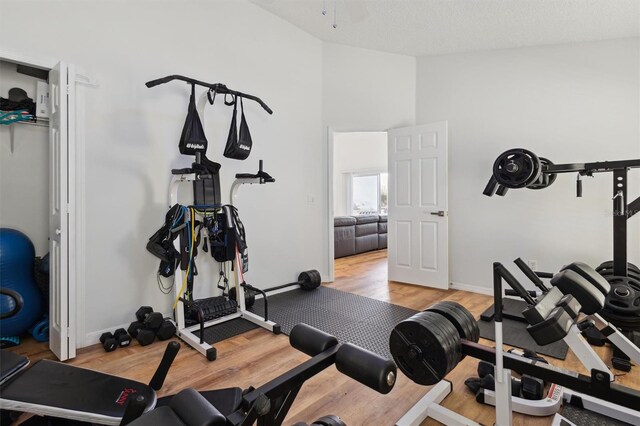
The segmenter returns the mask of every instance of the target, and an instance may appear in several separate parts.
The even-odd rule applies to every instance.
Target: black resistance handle
[[[337,350],[335,363],[337,369],[342,373],[378,392],[384,394],[389,393],[394,387],[397,375],[397,368],[395,364],[392,360],[384,358],[372,352],[349,343],[345,343]]]
[[[519,268],[533,283],[537,287],[543,292],[547,292],[548,289],[540,278],[521,258],[517,258],[514,262]]]
[[[161,361],[155,373],[150,382],[149,386],[155,390],[159,390],[162,386],[172,364],[180,348],[180,343],[173,341],[168,344]]]

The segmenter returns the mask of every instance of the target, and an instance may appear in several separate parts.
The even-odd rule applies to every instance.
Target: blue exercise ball
[[[18,336],[26,332],[36,321],[40,320],[43,313],[43,297],[34,280],[34,268],[35,252],[33,244],[26,235],[19,231],[8,228],[0,228],[0,337]]]

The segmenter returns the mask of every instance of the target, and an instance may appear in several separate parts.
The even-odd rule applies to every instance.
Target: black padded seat
[[[562,268],[565,270],[572,270],[587,280],[599,290],[606,296],[610,292],[611,288],[610,284],[602,275],[597,272],[593,268],[586,264],[582,262],[574,262]]]
[[[226,426],[228,423],[226,418],[216,407],[211,404],[199,393],[193,389],[187,388],[170,398],[164,398],[170,400],[168,404],[157,408],[152,411],[145,414],[131,422],[128,426]],[[225,389],[221,391],[227,391],[230,389]]]
[[[10,379],[29,365],[29,361],[28,358],[10,351],[4,350],[0,350],[0,385],[4,383]]]
[[[0,390],[0,408],[30,412],[35,414],[62,417],[70,419],[105,424],[119,424],[122,418],[129,399],[132,395],[145,397],[147,403],[145,411],[151,410],[156,405],[156,392],[146,384],[123,378],[116,377],[95,371],[48,360],[41,360],[19,376],[19,380],[8,381]]]
[[[242,388],[225,388],[223,389],[205,391],[198,392],[223,415],[228,416],[238,410],[242,402]],[[159,407],[170,405],[173,396],[169,396],[167,397],[159,398],[156,406]]]

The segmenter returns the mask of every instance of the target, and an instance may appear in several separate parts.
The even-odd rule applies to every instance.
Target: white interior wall
[[[584,198],[575,198],[575,174],[560,175],[554,185],[542,191],[512,190],[504,198],[481,195],[495,158],[505,150],[515,147],[527,148],[557,163],[582,162],[640,158],[640,43],[637,38],[607,41],[425,57],[419,58],[417,68],[417,122],[424,123],[445,120],[449,121],[449,193],[451,282],[482,287],[491,286],[491,263],[495,261],[510,262],[517,257],[538,261],[539,269],[553,271],[574,259],[595,265],[612,257],[611,173],[584,179]],[[640,218],[635,217],[629,221],[629,260],[638,263],[640,259]],[[629,195],[632,199],[640,195],[640,170],[630,172]]]
[[[259,159],[264,159],[266,170],[276,178],[276,184],[241,187],[236,202],[248,234],[250,265],[247,281],[261,288],[295,280],[299,271],[318,267],[323,256],[321,223],[325,213],[320,202],[308,203],[307,194],[321,195],[323,188],[321,109],[321,41],[246,1],[189,2],[165,1],[149,2],[3,1],[0,19],[0,47],[26,55],[59,58],[83,67],[100,85],[86,90],[86,177],[86,292],[84,333],[79,336],[80,345],[95,343],[99,331],[132,321],[135,310],[144,303],[169,313],[173,298],[159,293],[156,282],[157,259],[145,250],[146,241],[162,223],[168,206],[168,186],[171,168],[188,166],[193,158],[179,155],[177,144],[186,114],[189,91],[188,85],[175,82],[152,89],[145,88],[144,82],[171,74],[182,74],[207,81],[226,83],[229,87],[259,96],[275,111],[270,117],[254,102],[245,102],[246,115],[255,144],[249,160],[242,162],[221,157],[232,111],[220,101],[205,110],[206,133],[210,143],[209,157],[221,163],[222,188],[226,195],[236,172],[256,172]],[[24,31],[25,16],[36,31]],[[200,265],[211,262],[201,257]]]
[[[416,57],[394,54],[330,43],[322,43],[322,112],[323,134],[323,163],[327,169],[332,154],[328,149],[328,128],[333,131],[372,132],[407,126],[415,124],[416,80]],[[329,276],[329,271],[333,271],[333,258],[328,255],[332,223],[330,221],[333,211],[330,207],[334,199],[329,200],[329,174],[325,169],[323,190],[325,211],[322,229],[327,230],[323,234],[323,266],[320,270],[324,277]]]
[[[48,145],[49,135],[48,126],[39,126],[27,124],[14,124],[10,126],[0,125],[0,226],[16,229],[26,234],[33,243],[37,256],[42,256],[48,252],[49,217],[48,213],[49,191],[49,152]],[[7,98],[9,89],[16,87],[24,89],[29,97],[35,100],[37,79],[26,75],[17,73],[15,64],[0,61],[0,96]],[[10,127],[13,127],[14,137],[14,152],[11,154],[11,144]]]
[[[350,214],[347,203],[347,173],[364,173],[368,172],[377,173],[387,171],[387,132],[334,132],[333,137],[333,182],[334,216],[342,216]]]

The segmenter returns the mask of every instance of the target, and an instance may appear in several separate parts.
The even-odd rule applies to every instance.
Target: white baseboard
[[[488,287],[474,285],[459,283],[451,282],[450,289],[454,290],[458,290],[487,295],[493,295],[493,289]]]

